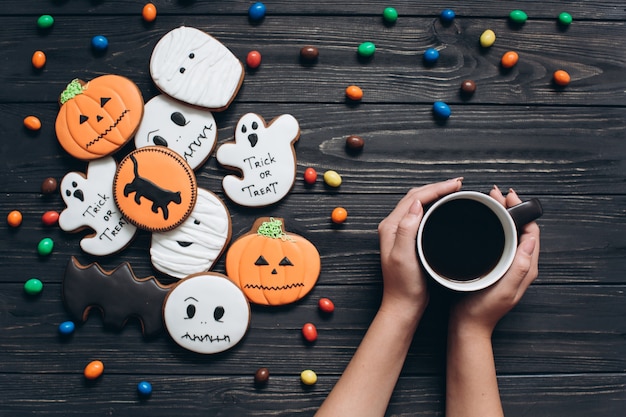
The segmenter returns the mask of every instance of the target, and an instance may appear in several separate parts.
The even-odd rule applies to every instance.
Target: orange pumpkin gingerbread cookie
[[[235,284],[239,286],[250,301],[257,304],[266,305],[282,305],[294,302],[305,296],[316,284],[321,268],[321,262],[319,253],[314,245],[302,236],[284,231],[282,219],[274,218],[260,218],[255,221],[250,232],[237,239],[228,250],[226,257],[226,269],[227,275]]]
[[[59,100],[61,105],[55,124],[56,135],[62,147],[71,155],[82,160],[93,160],[112,154],[125,145],[134,135],[142,119],[144,110],[144,103],[142,95],[136,84],[128,78],[116,75],[104,75],[93,79],[87,83],[80,80],[73,80],[62,93]]]

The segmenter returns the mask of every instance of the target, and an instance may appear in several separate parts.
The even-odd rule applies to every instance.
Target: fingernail
[[[448,180],[448,181],[452,181],[461,182],[464,180],[464,177],[456,177],[458,178],[453,178]]]
[[[529,256],[532,255],[536,245],[536,239],[533,236],[521,243],[520,248],[520,249],[524,254]]]
[[[495,183],[493,186],[493,190],[495,191],[499,191],[499,189]]]
[[[513,188],[509,188],[508,192],[514,194],[516,194],[515,190]]]

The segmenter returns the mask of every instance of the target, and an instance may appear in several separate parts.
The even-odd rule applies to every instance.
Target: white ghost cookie
[[[238,170],[242,173],[242,178],[232,174],[225,176],[222,182],[223,188],[227,196],[236,203],[245,206],[255,207],[266,206],[280,201],[291,189],[294,183],[296,175],[296,153],[293,145],[298,140],[300,133],[298,121],[291,115],[285,114],[273,119],[268,126],[258,114],[248,113],[239,120],[235,132],[235,141],[221,145],[216,152],[216,157],[219,163],[226,167]]]
[[[136,148],[155,145],[168,147],[182,156],[192,169],[196,169],[204,163],[214,151],[217,141],[217,128],[212,113],[206,109],[191,106],[176,100],[166,95],[157,95],[147,102],[144,107],[144,115],[134,139]]]
[[[206,33],[196,28],[181,26],[165,34],[156,45],[152,53],[149,66],[152,79],[160,90],[178,100],[194,105],[218,111],[226,109],[235,97],[241,85],[245,74],[243,64],[220,42]]]
[[[87,236],[80,241],[81,248],[87,253],[98,256],[108,255],[119,251],[128,245],[135,235],[137,228],[124,219],[113,198],[113,183],[117,165],[113,157],[106,157],[89,162],[86,175],[79,172],[70,172],[62,179],[60,188],[63,199],[67,207],[61,213],[59,219],[59,225],[62,230],[72,232],[81,230],[86,227],[93,229],[94,233]]]
[[[180,346],[191,351],[204,354],[211,354],[224,351],[236,345],[244,336],[248,329],[250,318],[250,306],[242,291],[224,275],[210,272],[192,275],[180,281],[171,289],[163,304],[163,317],[165,326],[172,339]]]
[[[150,253],[153,266],[158,270],[164,273],[177,278],[183,278],[191,274],[207,271],[213,266],[230,240],[231,234],[231,227],[230,214],[221,199],[211,192],[199,187],[196,203],[190,215],[181,225],[167,232],[153,232]]]

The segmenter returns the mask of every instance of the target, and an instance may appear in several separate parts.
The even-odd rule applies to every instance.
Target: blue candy
[[[264,18],[266,11],[266,6],[261,2],[256,2],[249,7],[248,14],[250,19],[254,21],[258,21]]]
[[[438,60],[439,56],[439,52],[434,48],[428,48],[424,53],[423,58],[425,63],[429,64],[433,64]]]
[[[450,9],[445,9],[440,13],[440,18],[442,22],[448,24],[452,22],[456,16],[454,11]]]
[[[99,35],[97,35],[93,37],[91,41],[91,45],[93,49],[99,51],[103,51],[107,49],[108,47],[108,40],[105,36]]]
[[[142,396],[147,396],[151,395],[152,391],[152,386],[149,382],[145,381],[142,381],[138,383],[137,387],[138,393]]]
[[[451,110],[449,106],[445,103],[441,101],[438,101],[433,104],[433,112],[435,116],[436,117],[440,119],[445,119],[449,118],[451,114]]]
[[[60,324],[58,328],[59,333],[63,335],[68,335],[73,333],[75,329],[75,324],[71,321],[65,321]]]

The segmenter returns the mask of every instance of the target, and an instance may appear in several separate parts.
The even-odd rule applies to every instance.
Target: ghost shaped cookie
[[[196,28],[181,26],[165,34],[156,45],[152,53],[149,66],[151,76],[156,86],[164,93],[178,100],[194,105],[217,111],[225,110],[236,96],[243,81],[245,72],[242,63],[220,42],[206,33]]]
[[[209,110],[192,106],[176,100],[166,95],[157,95],[147,102],[144,107],[144,116],[135,136],[135,148],[150,146],[166,146],[181,155],[194,171],[205,162],[214,151],[217,141],[217,129],[213,115]]]
[[[300,132],[298,121],[291,115],[285,114],[274,119],[267,125],[263,118],[254,113],[248,113],[239,120],[235,132],[235,141],[222,144],[216,152],[216,157],[219,163],[226,167],[240,171],[241,177],[234,175],[226,175],[222,182],[223,188],[227,196],[234,202],[242,206],[257,207],[270,205],[279,201],[286,196],[293,186],[296,175],[296,156],[294,144],[299,138]]]
[[[70,232],[80,231],[87,227],[95,232],[88,235],[81,240],[80,245],[83,251],[92,255],[103,256],[117,252],[126,247],[136,234],[137,228],[123,217],[114,200],[112,186],[117,166],[115,160],[111,156],[91,161],[88,165],[87,173],[71,172],[65,175],[61,182],[60,190],[66,207],[61,213],[59,219],[59,225],[62,230]]]
[[[222,200],[213,193],[199,187],[195,206],[188,218],[179,226],[167,232],[153,232],[150,253],[153,266],[158,270],[164,273],[177,278],[183,278],[191,274],[207,271],[213,266],[230,240],[231,234],[231,226],[230,215]]]
[[[250,316],[250,306],[242,291],[225,276],[217,273],[207,272],[199,274],[192,275],[176,283],[165,299],[163,306],[163,320],[166,328],[172,339],[180,346],[196,353],[207,354],[219,353],[235,346],[244,336],[249,326]]]

